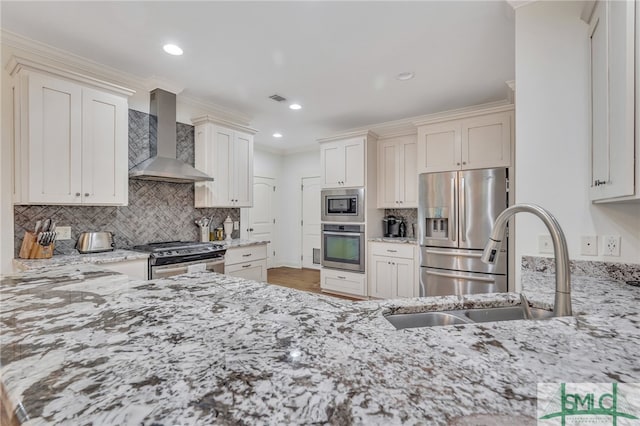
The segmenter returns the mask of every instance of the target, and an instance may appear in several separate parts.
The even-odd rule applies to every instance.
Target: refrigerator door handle
[[[465,180],[465,178],[460,178],[460,189],[459,193],[460,203],[460,228],[461,226],[460,237],[461,241],[466,242],[466,219],[467,215],[466,208]]]
[[[426,274],[449,278],[458,279],[464,279],[476,281],[487,282],[491,282],[491,283],[495,282],[495,279],[491,278],[480,277],[474,276],[473,277],[469,276],[453,274],[438,272],[431,270],[427,270]]]
[[[449,227],[450,237],[451,241],[456,241],[457,229],[457,224],[458,220],[457,215],[457,191],[456,178],[451,178],[451,207],[453,219],[449,221]]]
[[[437,250],[426,249],[425,252],[428,254],[440,255],[458,257],[462,257],[481,258],[483,253],[481,252],[483,251],[471,253],[462,253],[453,251],[449,251]]]

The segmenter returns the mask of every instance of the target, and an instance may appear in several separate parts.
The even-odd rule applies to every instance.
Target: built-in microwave
[[[364,188],[353,188],[349,189],[326,189],[321,191],[322,205],[321,221],[325,222],[355,222],[364,223]]]

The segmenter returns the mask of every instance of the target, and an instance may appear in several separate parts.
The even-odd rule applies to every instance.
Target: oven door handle
[[[162,273],[164,274],[169,273],[180,272],[182,271],[187,272],[187,266],[176,267],[170,268],[166,266],[159,266],[161,267],[156,267],[155,272],[158,273]]]
[[[322,231],[324,235],[328,235],[345,236],[354,236],[359,237],[364,234],[363,233],[355,232],[340,232],[326,231]]]

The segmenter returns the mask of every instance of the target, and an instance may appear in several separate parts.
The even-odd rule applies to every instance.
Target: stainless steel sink
[[[452,325],[472,323],[470,319],[464,317],[464,315],[460,315],[463,311],[435,311],[433,312],[427,312],[403,314],[398,314],[390,315],[385,317],[388,321],[398,329],[413,328],[419,327]]]
[[[510,307],[502,307],[478,309],[472,309],[465,311],[464,315],[474,322],[487,322],[498,321],[521,320],[526,319],[524,311],[521,306],[512,306]],[[537,308],[529,308],[531,315],[531,319],[545,319],[553,316],[553,312]]]
[[[515,306],[461,310],[440,311],[400,314],[393,314],[384,317],[397,329],[424,327],[455,325],[479,323],[498,321],[523,320],[527,319],[522,305]],[[530,319],[547,319],[553,317],[553,312],[544,310],[539,308],[528,308],[531,314]]]

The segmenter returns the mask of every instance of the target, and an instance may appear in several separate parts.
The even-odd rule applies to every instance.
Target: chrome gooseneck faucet
[[[510,207],[505,210],[497,217],[489,240],[486,245],[481,259],[484,263],[491,264],[496,263],[505,229],[509,219],[518,212],[528,212],[533,214],[540,218],[549,230],[553,243],[555,259],[556,279],[556,284],[554,308],[554,316],[572,316],[570,288],[570,279],[569,260],[566,240],[563,232],[555,217],[546,210],[539,206],[531,204],[518,204]]]

